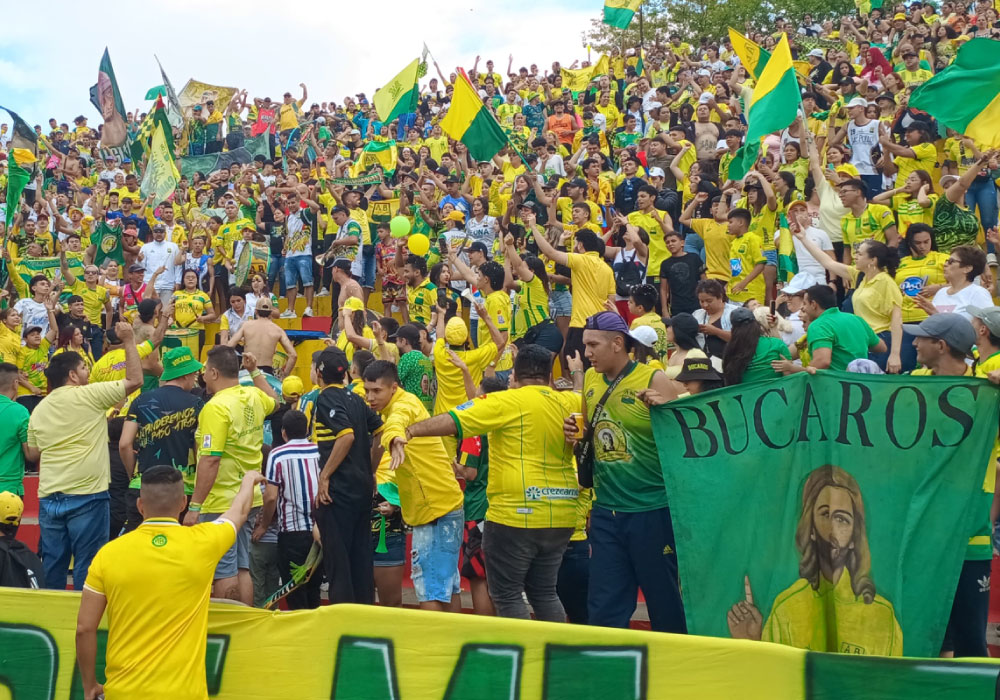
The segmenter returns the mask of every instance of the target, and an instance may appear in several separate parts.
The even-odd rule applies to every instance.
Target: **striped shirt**
[[[278,487],[277,520],[281,532],[303,532],[312,530],[312,503],[317,493],[320,468],[319,462],[320,458],[318,449],[316,444],[304,439],[294,439],[272,450],[268,457],[265,473],[266,480]]]

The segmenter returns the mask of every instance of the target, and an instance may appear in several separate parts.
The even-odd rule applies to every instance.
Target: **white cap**
[[[803,292],[807,289],[815,284],[815,281],[811,274],[801,272],[794,275],[792,278],[780,291],[789,296],[798,294]]]
[[[706,104],[710,101],[714,99],[714,95],[709,92],[703,92],[699,98],[699,104]]]
[[[662,107],[662,103],[655,101],[651,102],[650,103],[648,111],[650,112],[655,109],[659,109]]]
[[[321,124],[325,124],[326,120],[325,121],[325,117],[320,116],[315,119],[316,123]]]
[[[663,169],[659,167],[651,167],[648,171],[649,177],[666,177]]]
[[[607,122],[606,116],[598,111],[593,117],[594,126],[599,128],[602,130],[606,130]]]
[[[824,53],[820,48],[815,48],[808,52],[807,56],[812,57],[816,57],[822,59],[824,58]]]
[[[861,97],[855,97],[848,102],[846,106],[847,108],[858,107],[868,107],[868,102],[865,98]]]
[[[645,346],[652,348],[658,339],[658,335],[656,331],[652,326],[644,325],[631,330],[629,334],[633,339]]]
[[[708,69],[702,68],[696,72],[696,75],[701,76],[711,76],[711,72]]]

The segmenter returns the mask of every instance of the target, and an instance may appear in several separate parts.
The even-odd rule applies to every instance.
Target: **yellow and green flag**
[[[771,133],[786,128],[794,121],[800,104],[799,89],[788,43],[787,36],[783,35],[771,58],[767,61],[754,89],[752,97],[747,109],[748,127],[744,145],[739,149],[730,166],[729,177],[734,180],[742,179],[753,167],[759,155],[761,139]]]
[[[151,141],[146,170],[140,187],[144,193],[154,194],[156,202],[167,200],[174,192],[179,181],[180,175],[175,165],[172,154],[167,145],[163,124],[157,123]]]
[[[392,175],[396,171],[398,150],[396,140],[378,142],[368,142],[350,169],[351,177],[355,178],[369,171],[377,165],[388,175]]]
[[[401,115],[415,112],[419,95],[417,86],[418,74],[420,63],[419,59],[415,59],[383,87],[376,91],[373,97],[373,103],[380,120],[387,123]]]
[[[487,110],[477,92],[472,86],[467,76],[462,72],[455,81],[452,101],[447,113],[440,123],[442,130],[450,137],[463,143],[467,148],[471,157],[478,161],[490,161],[507,143],[507,136],[491,112]]]
[[[604,23],[617,28],[623,29],[627,28],[641,5],[641,0],[605,0],[603,20]]]
[[[1000,147],[1000,58],[1000,42],[985,38],[976,38],[962,45],[953,63],[935,76],[915,89],[909,100],[909,106],[926,112],[948,127],[975,140],[994,148]]]
[[[734,29],[729,27],[729,36],[734,49],[747,72],[755,79],[759,79],[764,68],[770,57],[770,53],[757,44]]]
[[[8,154],[8,169],[5,226],[5,230],[10,231],[14,217],[19,210],[19,204],[24,188],[31,179],[32,165],[38,161],[35,155],[29,150],[22,148],[12,148]]]

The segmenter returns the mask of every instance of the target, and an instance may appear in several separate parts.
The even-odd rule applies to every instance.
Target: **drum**
[[[163,350],[176,347],[188,347],[196,359],[200,356],[199,338],[200,334],[199,330],[188,328],[180,328],[176,329],[168,329],[165,333],[162,343]]]
[[[245,286],[253,274],[262,274],[266,280],[271,256],[268,244],[251,241],[249,245],[243,245],[233,270],[233,275],[237,286]]]

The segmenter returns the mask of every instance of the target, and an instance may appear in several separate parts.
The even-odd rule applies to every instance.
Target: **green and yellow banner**
[[[964,558],[989,558],[990,509],[995,471],[991,451],[997,434],[1000,390],[980,378],[874,376],[824,371],[729,387],[669,403],[651,412],[671,509],[688,629],[695,634],[769,641],[803,649],[858,655],[935,657],[939,653]]]
[[[297,700],[547,700],[658,700],[665,697],[681,700],[804,700],[870,698],[987,700],[994,697],[1000,665],[937,660],[884,659],[813,653],[774,644],[368,606],[340,605],[290,613],[215,604],[210,607],[205,667],[209,697],[219,700],[290,698]],[[36,591],[0,588],[0,700],[83,700],[75,649],[75,628],[80,595],[70,592]],[[103,682],[107,632],[98,631],[98,680]],[[171,697],[169,690],[149,689],[148,697]]]

